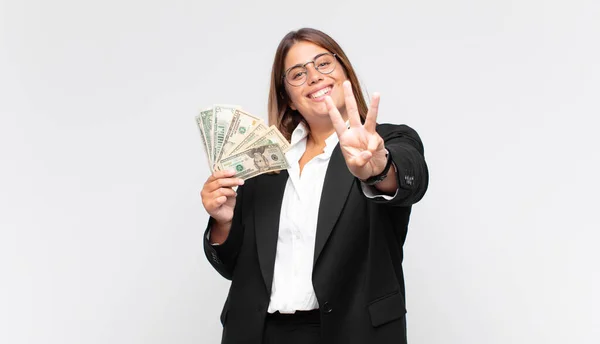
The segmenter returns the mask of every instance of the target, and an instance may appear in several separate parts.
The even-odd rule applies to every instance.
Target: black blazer
[[[323,343],[363,344],[406,343],[405,295],[402,265],[404,244],[412,205],[422,198],[428,186],[428,170],[424,159],[422,143],[417,133],[407,125],[380,124],[376,131],[381,135],[397,169],[399,191],[393,199],[388,201],[381,198],[369,199],[362,192],[359,181],[349,172],[339,146],[334,149],[326,174],[319,208],[312,280],[321,313],[321,324]],[[231,230],[228,239],[220,246],[211,246],[204,235],[204,250],[209,261],[222,276],[232,281],[221,316],[223,327],[222,344],[261,344],[264,324],[271,294],[281,205],[288,174],[286,170],[278,174],[265,174],[249,180],[239,188]],[[208,232],[214,219],[209,219]]]

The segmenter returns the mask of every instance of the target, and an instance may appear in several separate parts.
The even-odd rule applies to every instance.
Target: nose
[[[311,63],[309,68],[308,64],[306,67],[305,65],[305,67],[307,71],[307,77],[308,83],[309,85],[314,84],[321,80],[323,80],[323,74],[316,70],[314,63]]]

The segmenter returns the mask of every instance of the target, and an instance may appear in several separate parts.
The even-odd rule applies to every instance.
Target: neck
[[[310,121],[307,120],[310,131],[309,135],[307,139],[309,144],[312,146],[325,147],[325,140],[334,133],[335,133],[335,129],[329,117],[314,119]],[[345,112],[341,112],[344,121],[348,121]]]
[[[333,127],[331,127],[331,130],[327,131],[323,131],[315,132],[311,127],[311,130],[309,134],[307,139],[307,143],[309,146],[316,147],[325,147],[326,143],[325,142],[327,138],[331,136],[334,132],[335,131]]]

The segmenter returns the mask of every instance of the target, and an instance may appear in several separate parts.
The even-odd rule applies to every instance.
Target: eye
[[[320,62],[318,66],[321,67],[325,67],[329,65],[330,65],[331,62],[327,61],[323,61],[321,62]]]
[[[295,72],[292,76],[292,79],[295,80],[296,80],[302,77],[304,73],[303,71],[297,71],[299,72]]]

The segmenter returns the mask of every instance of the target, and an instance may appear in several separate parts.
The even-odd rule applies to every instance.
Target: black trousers
[[[321,344],[321,336],[320,315],[319,310],[314,310],[310,311],[298,311],[293,314],[281,314],[277,312],[273,314],[268,314],[266,318],[263,339],[263,344]]]

